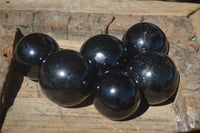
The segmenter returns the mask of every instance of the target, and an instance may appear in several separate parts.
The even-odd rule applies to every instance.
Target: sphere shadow
[[[21,73],[24,77],[28,77],[31,81],[36,82],[38,82],[38,80],[35,75],[37,74],[35,72],[31,70],[32,68],[32,66],[26,65],[19,62],[14,59],[13,61],[15,62],[15,68],[16,72],[17,72]],[[33,77],[35,78],[32,78]]]
[[[200,3],[200,0],[173,0],[173,2],[182,2],[195,3]],[[170,1],[168,0],[161,0],[164,1]]]
[[[39,81],[37,80],[29,79],[34,82],[38,82],[39,84]]]
[[[179,133],[200,133],[200,130],[196,129],[198,130],[187,131],[183,132],[176,132]]]
[[[168,45],[166,46],[168,47],[167,50],[167,55],[169,55],[170,45],[169,41],[167,41]]]

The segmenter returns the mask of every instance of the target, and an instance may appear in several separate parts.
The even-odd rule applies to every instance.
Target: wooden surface
[[[116,0],[59,0],[59,2],[48,0],[43,1],[37,0],[19,0],[15,1],[9,0],[1,0],[0,7],[0,24],[8,28],[19,27],[25,35],[31,32],[45,32],[56,38],[60,39],[73,40],[85,40],[91,36],[105,32],[109,27],[110,23],[113,29],[110,29],[110,33],[114,32],[120,34],[126,29],[133,24],[137,22],[143,21],[143,19],[150,19],[153,17],[186,17],[200,8],[200,4],[190,3],[167,2],[159,1],[150,1]]]
[[[160,107],[152,107],[147,110],[144,114],[137,118],[127,121],[117,122],[109,120],[97,112],[93,105],[88,106],[80,108],[66,108],[60,107],[55,104],[51,102],[45,97],[41,91],[38,83],[28,80],[30,79],[25,78],[20,91],[17,97],[13,106],[9,110],[5,121],[2,129],[2,133],[27,133],[25,132],[34,133],[71,133],[81,133],[85,132],[90,133],[100,133],[104,132],[115,133],[131,133],[133,132],[140,133],[144,132],[148,130],[149,133],[158,133],[162,132],[164,133],[178,131],[181,123],[179,117],[175,113],[172,104]],[[82,41],[71,41],[61,40],[57,42],[64,48],[71,48],[78,51]],[[77,44],[73,48],[71,47],[73,44]]]
[[[152,107],[143,115],[133,120],[122,122],[116,122],[110,121],[98,114],[92,105],[84,108],[68,109],[62,108],[48,101],[39,90],[39,86],[35,83],[27,79],[25,79],[14,105],[7,115],[2,131],[6,133],[18,132],[22,133],[29,132],[89,132],[147,132],[163,132],[184,131],[200,129],[200,73],[200,55],[199,51],[200,45],[200,22],[199,4],[178,3],[174,2],[139,1],[131,2],[131,0],[112,0],[94,1],[88,0],[84,1],[78,0],[62,0],[58,2],[48,0],[44,2],[37,0],[28,0],[8,1],[2,0],[0,3],[0,23],[6,30],[19,27],[25,35],[34,32],[42,32],[48,34],[57,39],[60,45],[64,48],[79,50],[83,41],[94,35],[106,32],[121,39],[125,31],[134,24],[141,22],[150,22],[155,24],[161,28],[165,33],[170,44],[170,56],[174,61],[178,68],[181,78],[178,94],[174,104],[160,107]]]
[[[182,50],[178,50],[178,48],[174,55],[176,62],[180,62],[179,67],[181,75],[180,94],[175,103],[176,108],[178,112],[179,112],[181,117],[185,122],[189,130],[190,129],[200,129],[200,78],[200,50],[199,52],[200,44],[200,30],[199,32],[200,25],[199,21],[200,17],[200,11],[197,11],[192,15],[188,18],[191,22],[192,28],[193,26],[194,35],[192,38],[193,42],[197,42],[197,46],[190,43],[186,43],[186,45],[182,45]],[[191,50],[188,46],[188,45],[192,46],[194,50]]]
[[[19,0],[15,1],[9,0],[1,0],[0,6],[0,10],[52,10],[54,11],[59,10],[67,12],[71,12],[92,13],[113,14],[121,14],[142,15],[156,15],[181,16],[185,16],[189,14],[191,12],[199,7],[199,5],[190,3],[182,3],[168,2],[168,3],[160,1],[142,1],[120,0],[83,0],[85,1],[79,0],[61,0],[57,1],[47,0],[43,1],[39,0]]]
[[[3,133],[29,132],[33,133],[44,132],[60,132],[58,133],[67,132],[109,132],[113,133],[122,132],[144,132],[148,129],[148,132],[171,132],[187,130],[187,128],[182,118],[179,115],[181,114],[175,114],[174,109],[174,103],[165,106],[157,107],[152,107],[147,110],[144,114],[137,118],[127,121],[121,122],[117,122],[111,121],[100,115],[95,109],[92,105],[81,108],[63,108],[56,105],[48,100],[43,94],[40,90],[38,83],[28,80],[30,79],[25,78],[23,84],[14,104],[8,113],[2,130]],[[79,51],[81,44],[82,46],[83,41],[61,40],[57,40],[59,44],[62,48],[69,49],[69,48],[74,50]],[[173,53],[174,54],[178,51],[176,47],[172,45],[170,55],[174,57]],[[148,128],[151,127],[151,129]]]

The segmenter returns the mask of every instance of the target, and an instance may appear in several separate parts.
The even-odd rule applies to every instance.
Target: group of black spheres
[[[94,95],[93,103],[99,112],[111,120],[122,120],[126,119],[135,113],[141,103],[142,99],[144,97],[149,105],[158,105],[164,103],[175,94],[179,83],[179,74],[176,67],[172,61],[167,55],[169,50],[169,44],[163,31],[155,25],[150,23],[139,23],[134,25],[125,32],[122,41],[113,36],[105,34],[102,34],[94,36],[85,41],[80,50],[80,53],[72,50],[60,48],[55,40],[49,36],[41,33],[33,33],[23,37],[18,43],[14,51],[14,59],[18,64],[19,71],[32,80],[40,81],[39,82],[42,91],[50,100],[63,107],[73,107],[85,101],[90,95]]]

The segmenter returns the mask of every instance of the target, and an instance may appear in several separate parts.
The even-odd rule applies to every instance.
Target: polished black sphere
[[[62,50],[60,51],[55,53],[47,57],[47,58],[41,67],[39,77],[39,82],[42,90],[47,97],[52,101],[61,106],[67,107],[71,107],[77,105],[82,102],[91,94],[91,90],[93,85],[93,81],[94,77],[93,70],[92,71],[90,65],[87,61],[82,55],[77,52],[70,50]]]
[[[168,55],[169,45],[165,35],[161,29],[155,25],[150,23],[146,23],[146,22],[144,23],[139,23],[135,25],[134,25],[130,28],[127,31],[124,35],[122,41],[123,43],[127,48],[130,55],[134,56],[140,52],[153,51],[161,52],[162,53]]]
[[[26,36],[21,39],[16,46],[15,50],[14,51],[14,58],[15,60],[18,64],[18,70],[24,74],[26,76],[33,80],[38,80],[39,69],[41,64],[45,57],[49,54],[51,54],[59,50],[59,47],[57,43],[54,39],[47,35],[40,33],[34,33]]]
[[[134,114],[135,110],[136,111],[140,104],[141,99],[140,94],[138,88],[136,84],[130,77],[130,76],[123,72],[110,71],[100,76],[95,87],[95,95],[94,104],[97,110],[102,114],[108,118],[112,120],[123,120]]]
[[[82,55],[88,59],[88,60],[94,64],[94,66],[98,72],[102,73],[108,70],[113,69],[117,69],[121,68],[125,65],[127,60],[126,57],[126,51],[123,46],[121,41],[114,37],[110,35],[101,34],[103,35],[98,35],[94,36],[89,39],[82,45],[81,50],[80,50]]]
[[[145,53],[141,53],[134,57],[132,59],[128,65],[127,67],[127,71],[130,75],[142,89],[143,93],[147,100],[150,105],[156,105],[161,104],[169,99],[176,91],[178,87],[179,83],[179,74],[176,68],[176,67],[172,61],[169,57],[161,53],[155,52],[147,52]]]

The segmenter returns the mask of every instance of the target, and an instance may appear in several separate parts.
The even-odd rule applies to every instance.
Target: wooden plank
[[[113,14],[121,14],[142,15],[155,15],[176,16],[186,16],[191,12],[200,7],[199,4],[187,3],[170,2],[156,1],[125,1],[119,0],[121,1],[109,0],[83,0],[85,1],[79,0],[61,0],[57,1],[47,0],[43,1],[37,0],[28,0],[30,1],[24,0],[11,1],[5,0],[1,0],[0,6],[0,10],[31,10],[35,11],[40,10],[54,10],[52,11],[61,10],[67,12],[71,12],[75,13],[79,12],[84,13],[92,13]]]
[[[176,49],[173,47],[174,50],[173,55],[173,59],[177,62],[177,66],[179,70],[181,79],[179,87],[179,97],[176,99],[175,104],[175,108],[184,122],[188,129],[189,130],[195,130],[200,129],[200,94],[200,86],[199,82],[200,78],[200,67],[199,69],[200,63],[200,55],[197,53],[193,53],[187,49],[186,50],[186,46],[184,46],[184,44],[179,43]]]
[[[41,32],[46,33],[57,39],[81,40],[85,40],[94,35],[103,33],[107,30],[107,26],[110,24],[108,29],[110,34],[117,36],[120,40],[124,33],[128,28],[134,24],[142,21],[149,22],[153,23],[160,26],[160,20],[170,21],[173,20],[173,23],[167,23],[171,26],[174,26],[170,29],[169,27],[167,34],[169,33],[169,37],[173,37],[176,41],[184,39],[186,41],[195,36],[194,31],[190,30],[192,32],[186,32],[189,38],[184,38],[182,32],[187,29],[192,27],[189,19],[185,17],[157,16],[149,16],[127,15],[103,14],[97,13],[93,14],[87,13],[69,13],[61,11],[40,11],[36,12],[30,11],[10,11],[0,11],[0,18],[1,16],[0,24],[9,29],[10,28],[19,27],[25,35],[34,32]],[[187,27],[184,27],[180,24],[183,23],[187,22]],[[174,34],[172,28],[176,29],[177,35]],[[194,47],[198,47],[195,44]]]
[[[170,52],[169,54],[176,64],[180,74],[180,84],[179,88],[178,97],[176,101],[175,102],[175,108],[185,123],[185,124],[188,129],[189,130],[193,130],[200,129],[200,99],[199,91],[200,85],[199,81],[200,79],[200,67],[199,69],[200,63],[200,56],[198,52],[196,50],[197,45],[198,47],[198,43],[193,41],[192,38],[196,33],[194,32],[195,30],[190,20],[190,19],[182,17],[160,17],[162,18],[158,18],[161,29],[165,32],[170,44]]]
[[[16,17],[14,22],[11,18],[21,14],[13,10],[0,12],[3,17],[0,21],[0,24],[3,24],[4,28],[8,29],[13,27],[20,26],[20,21],[22,27],[26,17],[25,18],[27,12],[27,27],[23,27],[27,33],[33,32],[34,26],[36,31],[40,29],[40,27],[44,27],[44,32],[51,34],[53,37],[57,38],[86,40],[90,36],[101,33],[101,31],[106,29],[107,26],[111,21],[114,16],[115,20],[109,25],[108,32],[111,34],[116,36],[120,39],[125,31],[133,24],[142,21],[153,23],[157,25],[165,32],[170,44],[170,56],[178,67],[181,77],[181,81],[177,99],[174,104],[175,105],[175,109],[179,115],[179,122],[165,120],[170,123],[163,124],[166,126],[177,124],[183,130],[189,130],[200,129],[199,122],[200,118],[199,95],[200,82],[199,71],[199,62],[200,58],[197,52],[198,42],[193,42],[192,37],[194,36],[198,36],[199,17],[198,12],[189,18],[185,17],[169,16],[143,16],[106,14],[102,14],[97,13],[93,14],[87,13],[78,13],[66,14],[65,19],[66,22],[60,22],[52,28],[49,21],[44,21],[45,25],[41,25],[42,18],[50,13],[50,17],[55,16],[62,17],[66,13],[58,11],[56,15],[53,10],[49,11],[34,12],[30,11],[21,11],[22,21]],[[40,126],[39,124],[32,127],[28,127],[33,124],[34,118],[33,119],[30,113],[22,122],[27,124],[23,130],[22,127],[17,121],[23,114],[19,115],[13,112],[14,116],[8,114],[9,121],[5,122],[8,128],[13,116],[15,123],[11,124],[11,128],[2,131],[9,131],[13,132],[16,130],[27,132],[30,128],[34,132],[39,132],[40,127],[41,131],[48,132],[48,128],[52,129],[52,131],[64,132],[65,128],[63,130],[59,129],[59,125],[53,126],[53,123],[48,127],[45,122]],[[78,50],[83,42],[81,41],[58,40],[59,44],[64,48],[68,48]],[[47,119],[52,122],[59,122],[56,115],[49,119],[45,116],[39,115],[36,114],[35,118],[42,121]],[[112,132],[117,132],[124,131],[124,128],[112,125],[116,123],[106,123],[115,131]],[[74,121],[79,118],[79,111],[74,117],[70,116],[68,122],[68,116],[64,116],[67,118],[64,123]],[[62,34],[56,34],[63,30],[63,26],[57,31],[53,28],[59,27],[59,25],[63,25],[68,26]],[[70,132],[80,132],[87,131],[85,128],[78,130],[68,127]],[[129,123],[127,123],[126,127],[130,126],[130,130],[134,131],[138,128],[131,128],[133,126]],[[100,128],[96,125],[91,131],[96,131],[101,128],[104,128],[101,126]],[[166,132],[170,132],[161,130],[159,127],[155,127],[155,131]],[[30,93],[25,93],[24,98],[29,97]],[[143,122],[140,123],[139,118],[135,119],[141,126]],[[99,26],[100,30],[93,30]],[[103,130],[107,132],[112,129],[106,129]],[[90,106],[86,109],[86,112],[89,111]],[[18,106],[22,105],[22,101],[17,105]],[[30,106],[24,105],[24,107],[31,108]],[[42,108],[43,104],[39,104],[40,108]],[[162,110],[162,107],[154,109]],[[163,107],[164,110],[168,111],[168,109]],[[91,117],[90,122],[94,123]],[[99,19],[103,23],[98,23]],[[84,114],[85,110],[81,110],[83,114]],[[101,116],[97,117],[94,117],[95,120]],[[29,15],[35,14],[35,16],[29,16]],[[19,108],[14,105],[13,108]],[[51,108],[46,107],[49,111]],[[143,131],[141,128],[138,132]],[[149,116],[153,116],[150,112]],[[99,120],[105,121],[103,118]],[[32,19],[37,17],[37,20]],[[87,122],[85,127],[88,127]],[[150,111],[148,110],[144,115]],[[51,20],[56,22],[55,20],[49,19]],[[74,28],[78,28],[75,31]],[[92,106],[91,110],[94,110]],[[84,119],[80,120],[84,122]],[[155,122],[154,124],[160,124]],[[116,128],[120,130],[114,130]],[[176,128],[172,129],[176,131]],[[128,128],[126,132],[129,132]],[[34,101],[29,101],[30,103]],[[173,115],[173,113],[168,115]],[[17,24],[16,21],[19,21]],[[196,39],[199,41],[199,38]],[[16,126],[16,128],[12,127]]]
[[[25,132],[34,133],[56,133],[54,132],[63,133],[74,133],[72,132],[80,133],[84,132],[93,133],[100,133],[104,132],[115,133],[123,133],[121,132],[131,133],[133,132],[140,133],[144,132],[148,130],[149,133],[158,133],[162,132],[165,133],[177,131],[177,127],[179,122],[179,119],[175,113],[171,104],[166,106],[158,107],[152,107],[147,110],[144,114],[137,118],[128,121],[124,121],[118,122],[109,120],[96,111],[93,105],[86,106],[81,108],[66,108],[60,107],[50,101],[45,97],[41,91],[38,83],[28,80],[30,79],[25,78],[25,79],[15,101],[14,105],[9,110],[5,121],[2,129],[2,133],[27,133]],[[62,48],[70,48],[74,43],[80,46],[83,42],[60,40],[62,41],[58,41],[61,46],[65,46]],[[73,48],[71,49],[78,50],[77,48]]]
[[[147,130],[150,132],[171,132],[183,130],[187,130],[187,127],[184,122],[182,118],[177,116],[173,110],[173,106],[171,104],[169,105],[158,107],[152,107],[140,117],[128,121],[120,122],[115,122],[108,120],[102,116],[95,110],[93,106],[88,106],[81,108],[63,108],[58,106],[46,99],[46,98],[40,90],[38,83],[30,81],[26,78],[12,108],[10,109],[8,113],[3,127],[2,132],[25,132],[29,131],[34,132],[82,132],[109,132],[113,133],[118,132],[132,132],[134,131],[139,133]],[[179,69],[179,73],[185,73],[182,62],[188,55],[184,56],[185,52],[180,58],[178,53],[183,51],[185,47],[181,47],[182,44],[177,45],[171,42],[171,46],[170,55],[176,62],[175,62]],[[68,40],[57,40],[59,45],[63,48],[68,49],[72,49],[78,51],[84,41]],[[183,91],[182,84],[193,87],[185,81],[185,76],[181,74],[181,80],[180,91]],[[183,108],[176,101],[176,108]],[[182,93],[177,93],[182,97]],[[195,80],[192,84],[196,85]],[[148,129],[153,126],[152,130]],[[190,116],[194,116],[191,113]],[[171,128],[164,128],[169,127]]]
[[[16,43],[22,36],[18,30],[14,29],[6,30],[1,26],[0,27],[0,70],[0,129],[2,125],[6,115],[6,113],[9,108],[13,103],[14,99],[15,98],[18,91],[22,82],[22,75],[15,71],[15,63],[12,59],[12,53],[14,46]]]
[[[192,36],[187,40],[191,40],[195,37],[196,40],[193,40],[193,45],[191,41],[185,44],[179,43],[177,43],[177,47],[178,46],[174,52],[175,61],[180,62],[179,66],[179,70],[181,75],[180,93],[175,102],[176,109],[180,116],[185,122],[188,129],[189,130],[193,130],[200,129],[200,77],[200,67],[199,69],[200,63],[200,56],[199,52],[200,38],[200,31],[199,33],[200,25],[199,21],[200,19],[200,12],[198,11],[190,17],[191,22],[194,33],[193,32],[193,37]],[[192,49],[187,46],[192,46],[193,48]]]
[[[104,33],[108,24],[112,21],[113,17],[113,14],[103,14],[97,13],[93,14],[87,13],[72,13],[61,11],[36,11],[38,12],[32,11],[21,11],[23,10],[17,11],[11,10],[9,11],[0,11],[0,16],[2,19],[0,20],[0,24],[9,29],[10,28],[20,28],[24,34],[28,34],[34,32],[41,32],[46,33],[50,35],[55,38],[60,39],[81,40],[85,40],[94,35]]]

